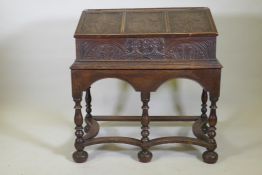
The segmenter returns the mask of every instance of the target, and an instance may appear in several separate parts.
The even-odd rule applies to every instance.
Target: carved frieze
[[[177,44],[171,44],[171,45],[167,51],[168,58],[169,57],[173,59],[193,60],[198,59],[215,59],[215,42],[211,40],[207,40],[209,41],[192,42],[186,43],[188,42],[184,42]]]
[[[136,57],[141,58],[139,57],[151,59],[152,58],[160,58],[164,56],[165,56],[165,43],[164,39],[158,38],[160,39],[127,39],[124,46],[126,56],[129,57]]]
[[[125,39],[103,40],[83,40],[77,42],[77,47],[79,50],[79,54],[77,59],[89,61],[88,60],[94,61],[92,60],[126,60],[130,61],[135,60],[168,60],[172,59],[177,60],[196,60],[215,59],[215,54],[216,46],[214,38],[199,38],[194,40],[180,39],[151,38],[129,38]]]

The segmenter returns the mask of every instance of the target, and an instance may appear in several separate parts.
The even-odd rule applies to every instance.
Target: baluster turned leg
[[[91,126],[90,120],[92,117],[92,113],[91,115],[92,110],[91,105],[92,97],[91,99],[90,86],[86,91],[85,102],[86,100],[86,114],[85,118],[86,126],[84,127],[84,131],[87,133]]]
[[[207,113],[206,115],[207,111],[207,104],[208,96],[207,91],[203,89],[201,99],[202,103],[201,107],[202,106],[201,110],[202,114],[201,115],[202,121],[204,121],[206,123],[208,118],[207,117]],[[207,128],[208,130],[207,124],[205,124],[204,126],[203,124],[202,131],[206,134],[207,132]]]
[[[86,100],[86,113],[85,120],[86,126],[84,128],[85,133],[86,133],[84,137],[85,141],[86,140],[96,137],[99,132],[99,128],[100,128],[98,123],[93,117],[91,113],[92,112],[91,103],[92,98],[91,100],[90,86],[86,91],[85,102]]]
[[[203,153],[203,158],[204,162],[209,163],[211,164],[216,162],[218,158],[218,154],[214,151],[216,148],[217,147],[215,139],[214,139],[216,135],[216,127],[215,127],[217,122],[217,118],[216,111],[217,108],[216,103],[218,100],[218,98],[216,97],[211,96],[210,98],[211,104],[210,109],[211,109],[209,118],[208,119],[209,126],[207,132],[207,134],[209,138],[208,142],[214,145],[214,146]]]
[[[76,137],[75,142],[75,146],[76,150],[73,154],[73,158],[75,162],[80,163],[84,162],[86,161],[88,157],[88,153],[85,151],[84,150],[84,141],[83,137],[84,133],[82,125],[83,123],[83,117],[81,111],[82,105],[81,107],[82,94],[81,92],[81,96],[77,97],[73,97],[74,99],[75,105],[74,110],[75,108],[75,112],[74,121],[76,125],[75,130],[76,130],[75,133]]]
[[[193,125],[192,130],[194,135],[199,139],[204,140],[206,141],[208,138],[206,134],[207,134],[208,127],[207,125],[208,121],[207,114],[207,104],[208,96],[207,91],[203,89],[201,99],[202,103],[201,107],[202,106],[201,110],[202,114],[201,113],[201,118],[198,119]]]
[[[149,116],[148,111],[149,108],[148,103],[150,99],[150,92],[141,92],[141,99],[143,103],[142,110],[143,110],[142,114],[141,123],[142,125],[141,130],[142,128],[141,135],[142,135],[141,142],[141,147],[142,149],[138,154],[139,161],[145,163],[150,162],[150,161],[152,158],[152,153],[148,150],[149,148],[148,141],[149,143],[149,137],[148,137],[150,133],[149,130],[149,126],[150,120]]]

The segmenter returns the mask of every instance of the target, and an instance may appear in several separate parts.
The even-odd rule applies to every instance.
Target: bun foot
[[[138,158],[140,162],[145,163],[147,163],[151,161],[152,157],[152,153],[149,151],[140,151],[138,154]]]
[[[212,164],[216,163],[218,159],[218,154],[216,152],[212,151],[205,151],[202,156],[203,158],[203,160],[205,163]]]
[[[82,163],[86,161],[88,157],[88,153],[85,151],[76,151],[73,153],[73,157],[74,161],[78,163]]]

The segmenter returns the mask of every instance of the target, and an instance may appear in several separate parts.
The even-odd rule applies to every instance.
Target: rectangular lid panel
[[[87,34],[85,35],[92,34],[119,34],[120,32],[121,27],[122,13],[120,12],[100,13],[90,13],[86,12],[86,14],[84,13],[82,18],[81,21],[80,29],[78,29],[80,35],[81,34]]]
[[[168,17],[170,27],[170,31],[173,33],[192,33],[211,32],[216,30],[214,29],[212,29],[212,24],[210,20],[206,10],[192,10],[190,11],[173,11],[168,13]]]
[[[141,35],[147,36],[158,35],[176,35],[174,36],[180,35],[187,36],[198,35],[196,36],[202,35],[215,36],[217,35],[217,31],[210,12],[209,8],[166,8],[162,9],[118,9],[96,10],[87,10],[83,11],[81,18],[75,33],[75,38],[86,37],[86,38],[93,37],[128,37],[135,37]]]
[[[163,12],[155,11],[157,12],[148,12],[142,11],[140,12],[128,12],[126,13],[125,24],[123,30],[124,30],[123,33],[147,33],[162,33],[166,32],[165,19]]]

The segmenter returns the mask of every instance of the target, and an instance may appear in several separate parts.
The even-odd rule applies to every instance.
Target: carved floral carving
[[[167,55],[173,59],[191,59],[189,60],[196,59],[214,59],[215,57],[215,42],[211,41],[202,41],[200,42],[181,43],[173,46],[172,43],[170,48],[169,50],[168,48]]]
[[[157,58],[165,56],[165,50],[164,52],[165,45],[164,47],[165,43],[164,39],[127,39],[125,43],[126,53],[127,56],[135,57],[152,58]]]
[[[96,45],[93,47],[92,47],[90,51],[85,53],[86,56],[91,58],[102,59],[111,59],[121,57],[123,56],[123,51],[121,47],[113,45],[113,44],[104,43],[102,44]]]
[[[166,42],[164,38],[130,38],[123,40],[117,40],[109,42],[103,41],[84,41],[80,43],[80,59],[87,60],[135,60],[139,59],[148,60],[156,60],[171,59],[182,60],[215,59],[215,40],[209,40],[183,41],[177,41],[177,40]]]

